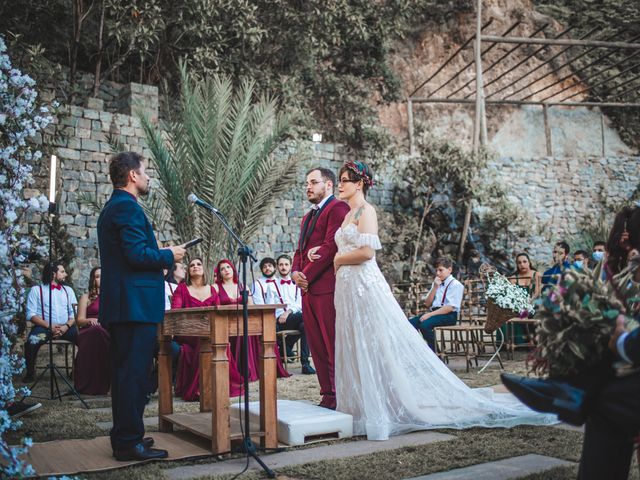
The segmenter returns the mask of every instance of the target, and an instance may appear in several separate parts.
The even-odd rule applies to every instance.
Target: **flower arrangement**
[[[0,34],[0,452],[2,463],[2,478],[19,478],[34,475],[33,468],[21,458],[31,444],[30,438],[22,438],[22,446],[9,446],[6,436],[8,432],[20,428],[20,422],[12,420],[6,409],[18,397],[28,395],[29,391],[26,387],[14,388],[12,378],[23,370],[24,361],[12,351],[12,339],[16,333],[16,326],[12,321],[20,309],[24,285],[21,266],[32,247],[28,237],[20,233],[21,221],[27,211],[45,211],[48,204],[45,197],[25,199],[22,191],[32,183],[32,164],[41,158],[41,152],[34,148],[32,140],[53,120],[46,106],[38,106],[34,80],[12,66],[3,38]]]
[[[497,272],[492,272],[487,274],[488,278],[488,284],[485,294],[487,298],[492,300],[495,304],[501,308],[515,312],[518,314],[526,316],[534,312],[534,307],[527,292],[523,289],[513,284],[504,276]]]
[[[554,377],[575,375],[603,361],[609,354],[608,343],[615,328],[616,320],[620,314],[636,311],[640,296],[640,285],[631,280],[640,260],[637,256],[627,267],[610,281],[602,281],[602,264],[598,265],[593,271],[567,270],[553,290],[539,300],[539,305],[535,318],[542,322],[537,330],[538,347],[530,359],[530,370],[539,375],[547,374]],[[627,329],[637,328],[637,323],[628,317],[627,322]]]

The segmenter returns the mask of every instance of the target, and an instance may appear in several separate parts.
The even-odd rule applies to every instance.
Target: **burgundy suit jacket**
[[[308,294],[324,294],[333,293],[335,289],[335,278],[333,266],[333,260],[337,251],[337,246],[334,239],[335,234],[341,225],[350,208],[347,203],[335,198],[326,204],[320,213],[311,232],[306,234],[306,240],[303,247],[299,244],[294,255],[292,271],[303,272],[309,282]],[[307,254],[310,249],[317,246],[321,247],[317,253],[322,257],[314,262],[309,261]],[[303,218],[301,224],[301,235],[306,221],[311,212],[308,212]],[[308,230],[314,222],[310,221]]]

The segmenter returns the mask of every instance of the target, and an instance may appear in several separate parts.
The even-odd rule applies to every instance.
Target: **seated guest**
[[[175,291],[177,285],[185,279],[186,273],[184,265],[182,262],[176,262],[170,272],[165,269],[164,271],[165,275],[165,310],[169,310],[171,307],[171,298]]]
[[[564,270],[570,267],[568,260],[570,249],[568,243],[561,241],[555,244],[553,251],[553,257],[554,265],[543,273],[542,284],[546,286],[556,285],[560,276]]]
[[[94,267],[90,272],[88,293],[83,294],[79,300],[77,324],[79,328],[78,339],[78,351],[74,363],[74,386],[79,393],[90,395],[104,395],[109,392],[111,381],[111,363],[109,350],[110,340],[109,333],[98,323],[99,301],[100,277],[101,271],[100,267]]]
[[[301,336],[289,335],[286,340],[287,345],[281,345],[280,348],[287,348],[289,352],[300,337],[300,356],[303,374],[315,374],[316,372],[310,364],[309,359],[309,350],[306,338],[302,313],[302,302],[300,289],[296,285],[290,278],[292,260],[290,256],[286,255],[280,255],[277,259],[277,268],[280,277],[273,282],[269,282],[266,294],[266,304],[286,304],[286,309],[282,308],[276,309],[275,314],[277,320],[276,327],[276,331],[289,330],[300,330]]]
[[[589,254],[584,250],[576,250],[573,255],[573,262],[572,267],[579,271],[583,271],[588,266],[588,262]]]
[[[224,259],[219,261],[215,269],[215,274],[216,282],[213,286],[218,294],[221,305],[242,304],[242,297],[241,293],[243,286],[239,284],[237,271],[230,260]],[[260,345],[258,336],[250,336],[248,344],[248,363],[249,381],[255,381],[259,379],[259,375]],[[241,366],[243,347],[242,349],[243,339],[242,335],[235,337],[230,337],[231,348],[233,356],[237,364]],[[278,346],[276,345],[277,368],[279,377],[286,377],[290,376],[282,364],[280,359]],[[253,304],[251,296],[248,296],[248,303]]]
[[[172,309],[213,306],[220,304],[218,293],[212,285],[207,284],[202,259],[194,258],[189,263],[185,281],[178,284],[172,299]],[[199,381],[200,373],[199,363],[200,351],[200,338],[189,336],[176,336],[174,341],[180,345],[179,356],[175,387],[175,393],[187,401],[194,401],[199,399],[200,389]],[[230,396],[237,396],[242,394],[242,379],[228,347],[227,352],[229,360],[229,384]]]
[[[537,271],[533,266],[529,257],[528,254],[523,252],[516,255],[516,271],[509,278],[510,282],[526,291],[529,295],[531,299],[535,299],[540,295],[541,287],[541,278]]]
[[[265,257],[260,261],[260,268],[262,276],[254,282],[254,287],[252,296],[254,304],[258,305],[266,303],[267,282],[273,279],[276,273],[276,262],[273,258]]]
[[[516,255],[516,271],[509,277],[509,281],[513,284],[526,291],[529,296],[532,300],[540,296],[541,290],[541,277],[532,264],[530,258],[527,253],[522,252]],[[531,340],[533,336],[529,329],[529,325],[516,324],[512,326],[514,335],[514,340],[516,344],[522,344]],[[506,337],[506,327],[502,325],[501,330]]]
[[[73,307],[77,302],[74,291],[63,283],[67,276],[64,265],[59,262],[53,262],[43,267],[42,284],[32,287],[27,298],[26,318],[33,326],[25,344],[26,375],[23,382],[28,383],[34,380],[36,356],[41,345],[48,341],[50,334],[56,340],[66,340],[77,344],[77,328],[75,324],[75,317]],[[49,318],[49,294],[51,290],[51,319]],[[49,320],[51,320],[51,331],[49,327]]]
[[[464,290],[464,286],[452,275],[453,265],[451,260],[447,258],[440,258],[435,261],[436,272],[436,276],[433,284],[428,294],[425,304],[430,311],[420,316],[416,316],[408,320],[417,329],[419,329],[431,349],[435,351],[435,340],[434,327],[455,325],[457,321],[462,301]]]

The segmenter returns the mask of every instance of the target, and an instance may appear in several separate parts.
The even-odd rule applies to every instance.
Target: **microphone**
[[[217,214],[220,212],[215,207],[197,197],[194,193],[191,193],[187,198],[188,201],[208,210],[212,212],[213,213]]]

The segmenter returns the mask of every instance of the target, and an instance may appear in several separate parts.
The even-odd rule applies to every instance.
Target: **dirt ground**
[[[552,456],[574,462],[579,461],[582,443],[582,433],[550,427],[522,427],[507,429],[439,430],[457,437],[445,444],[438,443],[415,447],[409,447],[346,459],[326,460],[278,470],[279,479],[318,480],[400,479],[412,477],[530,453]],[[111,421],[109,397],[84,397],[91,407],[88,411],[72,396],[64,396],[62,401],[37,399],[44,405],[41,409],[23,418],[23,426],[19,434],[31,436],[35,442],[75,438],[89,438],[108,434],[107,430],[99,427],[97,423]],[[102,479],[152,479],[165,478],[162,470],[179,466],[215,462],[215,458],[196,461],[185,461],[144,465],[84,476],[81,478]],[[290,378],[278,380],[278,398],[320,402],[316,376],[295,374]],[[493,365],[480,375],[476,368],[467,373],[459,364],[451,364],[453,371],[470,387],[483,387],[499,384],[499,368]],[[557,468],[540,475],[527,476],[528,480],[555,480],[576,478],[577,466]],[[526,372],[524,354],[519,354],[514,361],[505,362],[505,371],[521,374]],[[175,412],[195,412],[199,410],[198,403],[175,403]],[[49,397],[49,382],[46,376],[33,394]],[[144,416],[157,416],[157,397],[153,397]],[[267,478],[256,472],[244,474],[241,478],[252,479]],[[640,480],[635,459],[630,479]],[[257,383],[250,396],[257,400]],[[231,479],[233,475],[202,478]],[[334,442],[358,441],[359,438],[332,441]],[[292,365],[291,372],[299,371],[299,366]],[[226,458],[238,458],[243,456],[239,453]],[[61,390],[66,393],[66,387],[61,384]],[[147,430],[151,433],[157,428],[152,427]]]

